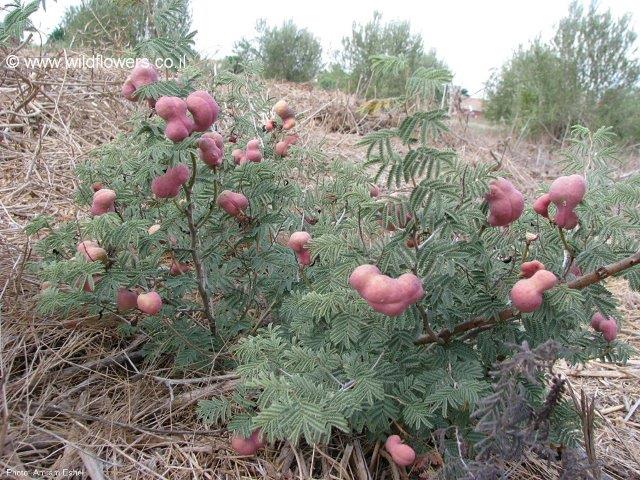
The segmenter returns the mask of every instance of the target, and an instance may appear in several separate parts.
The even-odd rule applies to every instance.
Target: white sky
[[[233,1],[191,0],[193,28],[197,30],[196,49],[204,55],[218,58],[231,53],[234,42],[243,37],[253,37],[256,20],[264,17],[269,25],[279,24],[290,18],[300,27],[306,27],[321,40],[326,61],[331,58],[331,52],[341,46],[341,38],[350,33],[353,21],[363,23],[370,19],[374,10],[382,12],[384,20],[409,20],[414,31],[422,34],[426,48],[435,48],[439,57],[444,59],[455,74],[455,82],[473,93],[481,89],[493,69],[500,66],[517,46],[539,36],[549,38],[556,24],[567,12],[570,0],[369,0],[362,2],[343,0],[322,0],[318,2],[280,0],[241,0]],[[47,12],[39,11],[33,17],[37,27],[47,34],[56,25],[69,5],[80,4],[80,0],[47,0]],[[640,34],[640,0],[600,0],[600,9],[610,8],[616,16],[629,12],[633,15],[632,24],[635,31]],[[587,5],[589,0],[581,0]]]

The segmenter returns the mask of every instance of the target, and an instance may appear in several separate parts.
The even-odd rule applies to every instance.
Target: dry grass
[[[71,197],[76,185],[72,170],[92,148],[114,137],[133,106],[119,98],[119,86],[126,72],[72,71],[46,71],[30,72],[2,70],[0,85],[0,126],[5,136],[0,145],[0,301],[3,306],[0,327],[0,400],[2,404],[0,436],[2,470],[82,470],[84,478],[165,478],[169,479],[230,478],[369,478],[407,478],[407,474],[389,466],[378,448],[366,450],[357,440],[333,445],[330,449],[277,445],[254,459],[236,458],[228,448],[227,431],[209,429],[196,420],[196,401],[233,389],[236,377],[213,372],[198,378],[185,378],[165,364],[145,362],[141,349],[146,338],[121,339],[108,327],[90,318],[59,320],[35,315],[33,297],[40,290],[37,280],[24,269],[31,247],[21,228],[35,215],[46,213],[63,220],[77,215]],[[636,357],[624,366],[593,362],[580,369],[558,366],[573,388],[596,398],[600,421],[597,437],[597,451],[612,478],[640,478],[640,360]],[[289,85],[269,85],[273,97],[284,96],[310,119],[303,125],[304,134],[323,144],[327,154],[360,162],[363,153],[355,146],[367,124],[355,117],[357,100],[341,94],[314,91]],[[458,149],[469,162],[494,161],[492,151],[522,186],[547,175],[554,162],[541,148],[518,141],[503,142],[501,134],[482,125],[455,124],[445,143]],[[640,348],[640,295],[630,292],[622,281],[613,281],[611,285],[619,298],[626,321],[620,337]],[[550,466],[532,458],[529,462],[511,467],[510,478],[545,479],[557,476]],[[428,467],[419,477],[429,478]]]

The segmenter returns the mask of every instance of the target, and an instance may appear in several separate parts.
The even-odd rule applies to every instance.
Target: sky
[[[484,85],[493,70],[500,67],[517,47],[539,36],[545,39],[550,38],[559,20],[567,13],[570,0],[370,0],[363,2],[340,0],[322,0],[318,2],[266,0],[225,1],[205,0],[191,0],[193,27],[197,32],[196,49],[205,56],[220,58],[231,53],[234,43],[242,37],[254,37],[256,20],[263,18],[271,25],[278,25],[291,18],[297,26],[309,29],[322,43],[325,61],[330,60],[332,52],[340,48],[342,38],[350,33],[353,22],[364,23],[370,19],[375,10],[381,11],[384,20],[410,20],[414,32],[421,33],[427,49],[434,48],[437,54],[453,70],[455,83],[480,96]],[[33,17],[35,25],[45,34],[49,33],[59,22],[67,6],[80,4],[80,0],[47,0],[47,12],[39,11]],[[616,17],[628,12],[632,14],[632,27],[640,34],[640,0],[600,0],[599,9],[610,8]],[[586,6],[589,0],[581,0]]]

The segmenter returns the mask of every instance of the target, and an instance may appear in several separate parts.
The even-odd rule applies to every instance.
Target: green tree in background
[[[571,84],[571,77],[563,76],[563,65],[553,49],[538,39],[526,48],[520,47],[498,73],[491,78],[488,84],[489,98],[486,115],[492,119],[508,119],[519,128],[523,128],[534,134],[547,133],[556,137],[561,136],[571,119],[579,117],[584,108],[580,103],[583,99],[577,94],[578,90],[575,84]]]
[[[50,40],[77,47],[110,47],[116,50],[132,47],[154,38],[165,38],[170,43],[172,39],[180,44],[180,39],[189,38],[191,19],[188,0],[90,0],[78,6],[72,6],[68,8],[60,24],[52,34]],[[169,19],[174,27],[169,30],[165,29]]]
[[[233,54],[246,62],[254,61],[261,64],[266,78],[300,82],[308,81],[314,78],[322,66],[321,60],[322,50],[320,43],[307,29],[298,28],[290,19],[278,27],[269,27],[263,19],[256,25],[257,37],[253,39],[243,39],[236,43]]]
[[[363,25],[354,23],[352,29],[351,35],[342,39],[343,49],[340,62],[345,71],[349,73],[351,90],[362,92],[368,97],[376,97],[395,96],[399,95],[404,91],[406,78],[421,67],[432,68],[444,68],[444,63],[438,60],[433,49],[425,53],[422,36],[418,33],[412,33],[410,23],[406,21],[394,21],[383,23],[382,14],[375,11],[372,20]],[[405,72],[391,72],[385,75],[373,75],[374,57],[384,55],[404,58]]]
[[[631,15],[627,14],[618,19],[613,18],[611,12],[597,13],[597,3],[591,3],[587,12],[580,3],[573,2],[570,7],[568,16],[561,20],[552,44],[565,68],[565,72],[575,79],[577,86],[599,100],[609,91],[630,87],[637,84],[640,77],[640,64],[636,55],[637,51],[635,44],[637,36],[630,26]]]
[[[512,57],[488,82],[487,116],[491,119],[511,122],[516,127],[533,135],[545,133],[561,139],[572,124],[579,123],[595,127],[604,124],[612,125],[616,133],[626,140],[640,139],[640,130],[636,126],[640,120],[640,101],[636,100],[640,71],[640,65],[637,58],[636,35],[631,28],[629,14],[615,20],[609,11],[600,14],[594,2],[585,10],[580,4],[573,2],[567,15],[559,24],[554,37],[548,44],[537,39],[528,46],[519,48]]]

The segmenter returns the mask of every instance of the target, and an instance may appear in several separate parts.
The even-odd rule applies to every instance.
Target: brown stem
[[[431,328],[427,313],[421,305],[416,305],[419,312],[423,321],[423,327],[427,333],[427,337],[432,341],[430,342],[444,343],[444,340],[437,335]]]
[[[571,288],[576,289],[581,289],[634,266],[640,264],[640,251],[626,258],[608,265],[600,267],[593,272],[582,276],[566,284]]]
[[[477,317],[465,322],[456,325],[453,330],[445,329],[438,333],[435,337],[428,333],[420,336],[413,342],[417,345],[423,345],[441,341],[441,340],[448,341],[452,336],[478,328],[484,328],[515,317],[518,313],[517,309],[507,308],[492,318],[488,318]],[[593,272],[582,276],[566,284],[570,289],[582,289],[586,287],[634,266],[640,264],[640,250],[634,254],[624,259],[605,266],[600,267]]]
[[[195,158],[192,158],[193,166],[193,172],[191,180],[184,189],[187,202],[186,215],[189,229],[191,254],[196,272],[196,277],[199,294],[203,303],[204,311],[207,318],[212,335],[216,335],[216,325],[211,306],[211,300],[207,288],[207,278],[199,255],[197,249],[198,230],[195,223],[193,215],[193,202],[191,196],[192,188],[195,181],[195,177],[196,163]]]

